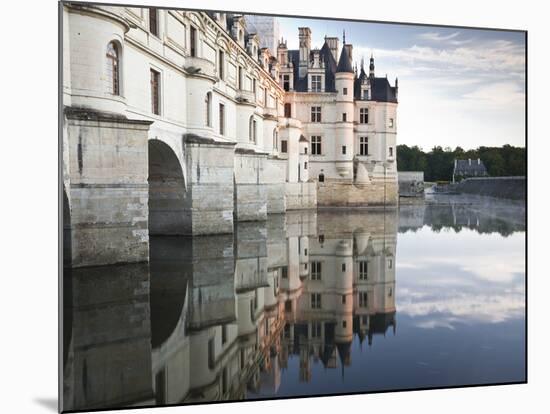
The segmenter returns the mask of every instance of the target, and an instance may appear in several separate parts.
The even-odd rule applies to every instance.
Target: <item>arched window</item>
[[[278,149],[278,134],[277,129],[274,129],[273,132],[273,149],[276,150]]]
[[[252,142],[256,143],[257,133],[257,123],[253,116],[251,116],[249,122],[249,138]]]
[[[211,117],[211,104],[212,96],[211,92],[208,92],[206,95],[205,100],[206,120],[206,126],[210,127],[212,126]]]
[[[110,94],[111,93],[114,95],[120,95],[120,72],[119,49],[115,42],[110,42],[107,47],[106,56],[106,66],[107,80]]]

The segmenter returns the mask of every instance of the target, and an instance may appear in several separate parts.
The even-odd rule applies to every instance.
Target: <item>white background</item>
[[[0,130],[1,204],[2,278],[1,323],[0,412],[55,412],[57,396],[57,144],[57,5],[55,0],[7,1],[2,6],[1,81],[2,126]],[[180,0],[148,2],[133,0],[132,3],[159,4],[178,7],[215,8],[289,14],[439,24],[447,24],[528,30],[528,71],[529,237],[529,318],[529,385],[524,385],[338,397],[167,408],[158,411],[164,413],[203,413],[216,411],[246,413],[309,412],[351,410],[377,412],[465,413],[486,411],[503,413],[548,412],[549,375],[548,304],[550,300],[549,273],[545,265],[548,241],[548,185],[546,181],[549,161],[548,107],[547,103],[550,47],[549,14],[542,1],[498,1],[464,0],[451,2],[439,0],[367,1],[280,0],[269,2],[246,0]],[[148,413],[157,411],[132,410],[125,412]]]

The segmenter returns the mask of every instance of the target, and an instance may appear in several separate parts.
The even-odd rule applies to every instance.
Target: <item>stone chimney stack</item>
[[[336,62],[338,61],[338,55],[339,39],[336,37],[325,37],[325,41],[327,44]]]
[[[281,38],[277,50],[277,57],[278,61],[281,66],[285,66],[287,63],[288,52],[287,43],[283,38]]]
[[[350,60],[351,61],[353,61],[353,54],[352,56],[353,45],[351,44],[346,44],[343,46],[347,49]]]
[[[309,27],[300,27],[299,30],[299,77],[302,78],[306,76],[308,67],[309,57],[310,52],[311,48],[311,31]]]

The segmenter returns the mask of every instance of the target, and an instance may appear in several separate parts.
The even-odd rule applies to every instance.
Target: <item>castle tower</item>
[[[344,32],[342,52],[339,59],[335,76],[335,86],[337,94],[336,99],[336,120],[335,139],[335,159],[338,163],[336,168],[340,176],[347,180],[353,180],[353,132],[354,110],[354,74],[350,54],[351,48],[346,46]]]

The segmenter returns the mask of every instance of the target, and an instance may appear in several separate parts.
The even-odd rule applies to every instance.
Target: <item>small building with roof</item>
[[[489,176],[486,168],[482,160],[478,158],[479,159],[474,160],[470,159],[455,159],[454,164],[452,180],[454,182],[461,181],[462,179],[474,177],[485,177]]]

